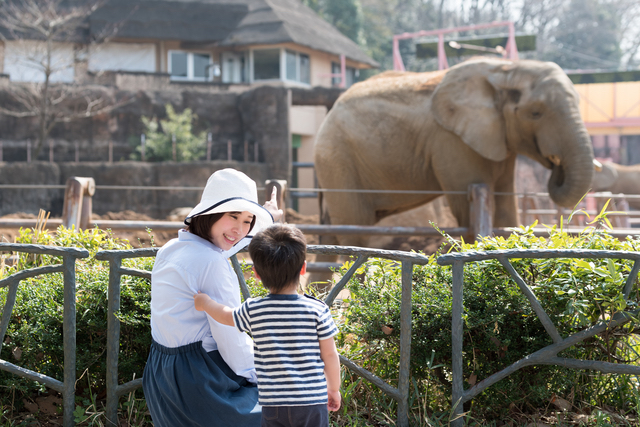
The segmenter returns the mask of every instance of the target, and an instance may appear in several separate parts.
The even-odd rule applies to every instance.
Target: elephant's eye
[[[539,111],[532,111],[531,114],[531,119],[536,120],[541,118],[542,117],[542,113]]]

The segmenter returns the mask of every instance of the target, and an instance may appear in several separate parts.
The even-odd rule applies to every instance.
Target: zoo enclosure
[[[594,250],[511,250],[501,251],[455,253],[440,256],[436,261],[441,265],[452,265],[452,382],[453,388],[451,426],[463,426],[462,405],[484,390],[522,367],[536,364],[559,365],[575,369],[591,369],[609,373],[640,375],[640,366],[560,358],[557,353],[595,335],[627,322],[640,311],[621,312],[595,325],[568,337],[562,337],[530,288],[510,263],[511,258],[527,259],[554,258],[625,259],[634,261],[622,291],[625,301],[629,300],[640,269],[640,254],[634,252]],[[464,263],[481,261],[498,259],[528,300],[553,343],[527,356],[465,390],[462,353],[463,329]],[[64,427],[74,426],[73,410],[75,402],[76,308],[75,259],[88,257],[88,251],[82,249],[53,247],[25,244],[0,244],[0,251],[6,251],[63,256],[63,264],[38,267],[18,272],[0,281],[0,287],[9,287],[0,325],[0,338],[4,338],[15,301],[16,290],[22,280],[44,274],[64,272],[64,382],[25,369],[0,359],[0,369],[41,383],[63,394]],[[398,385],[395,387],[341,355],[341,363],[353,372],[369,381],[398,403],[397,425],[403,427],[409,426],[409,405],[413,265],[426,265],[430,259],[421,254],[352,247],[322,246],[308,246],[308,252],[314,254],[333,254],[357,257],[354,263],[326,297],[325,302],[330,306],[359,268],[370,258],[389,259],[400,263],[402,270],[400,353]],[[120,323],[116,316],[120,308],[121,279],[123,274],[150,279],[150,272],[121,266],[126,258],[155,257],[158,248],[144,248],[129,250],[108,250],[97,252],[96,259],[109,263],[107,351],[107,391],[106,418],[113,425],[117,424],[118,398],[142,386],[142,378],[118,385],[118,368]],[[234,255],[232,262],[241,285],[241,289],[244,299],[250,296],[240,264]]]
[[[157,231],[171,231],[180,229],[184,225],[179,221],[137,221],[91,220],[91,201],[96,191],[107,190],[186,191],[201,192],[203,187],[129,186],[96,185],[92,178],[84,178],[75,177],[69,179],[66,186],[60,185],[0,185],[0,189],[65,190],[63,219],[49,219],[47,224],[56,227],[60,224],[85,228],[95,225],[101,228],[109,228],[113,230],[144,230],[148,228]],[[370,193],[409,193],[443,195],[448,194],[467,195],[470,201],[471,227],[440,228],[444,232],[455,237],[461,236],[470,241],[477,236],[498,235],[506,236],[512,232],[508,227],[493,228],[491,214],[491,194],[485,185],[477,184],[470,186],[468,192],[419,191],[351,190],[304,188],[287,189],[286,181],[276,180],[269,180],[261,191],[265,191],[265,197],[270,197],[272,186],[279,186],[279,206],[284,206],[285,195],[302,194],[309,195],[332,191]],[[611,199],[608,216],[615,228],[611,233],[621,239],[630,234],[637,234],[638,230],[630,227],[640,222],[640,211],[629,210],[627,200],[640,200],[640,195],[631,195],[604,193],[590,193],[579,207],[592,218],[598,213],[607,199]],[[351,234],[441,237],[440,232],[432,227],[387,227],[373,226],[296,224],[305,234],[322,235]],[[571,214],[571,210],[554,207],[540,208],[538,200],[545,200],[549,204],[548,193],[515,193],[519,199],[521,219],[524,224],[531,224],[535,219],[546,225],[560,224],[560,216]],[[0,228],[35,227],[37,219],[10,219],[2,218],[0,222]],[[573,216],[579,227],[569,227],[568,232],[581,231],[588,219],[582,212]],[[547,235],[547,228],[537,226],[533,231],[538,235]],[[495,196],[506,195],[511,193],[494,193]]]

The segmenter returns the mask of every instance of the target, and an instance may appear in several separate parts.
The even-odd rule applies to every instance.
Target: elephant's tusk
[[[559,166],[561,164],[561,160],[558,156],[554,155],[549,155],[548,158],[555,166]]]
[[[593,160],[594,167],[596,171],[601,172],[603,168],[603,165],[598,160],[594,159]]]

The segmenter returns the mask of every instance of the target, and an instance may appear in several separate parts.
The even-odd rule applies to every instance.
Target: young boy
[[[262,407],[262,427],[273,426],[320,427],[329,425],[327,410],[336,411],[340,406],[340,367],[339,358],[333,338],[338,332],[328,307],[321,301],[309,296],[297,294],[299,279],[306,271],[306,240],[301,231],[292,226],[277,223],[256,234],[249,245],[249,252],[254,265],[253,269],[256,277],[261,280],[269,295],[263,298],[251,298],[235,310],[214,301],[204,293],[194,295],[196,309],[205,312],[220,323],[236,327],[241,331],[250,333],[254,340],[255,362],[258,379],[259,403]]]

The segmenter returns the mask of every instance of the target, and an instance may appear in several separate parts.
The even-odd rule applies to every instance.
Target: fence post
[[[91,219],[92,201],[91,197],[95,192],[95,182],[93,178],[71,177],[67,180],[63,206],[62,225],[67,228],[71,228],[73,225],[77,229],[87,229]]]
[[[229,140],[227,142],[227,159],[228,161],[232,161],[232,142],[233,141]]]
[[[206,157],[207,161],[210,161],[211,159],[212,141],[212,134],[210,131],[207,136],[207,152]]]
[[[177,160],[177,149],[176,145],[177,145],[176,141],[176,137],[175,133],[173,134],[172,135],[172,153],[173,161],[176,162]]]
[[[31,142],[29,139],[27,142],[27,163],[30,163],[31,161]]]
[[[49,162],[52,163],[54,162],[54,157],[53,142],[51,139],[49,142]]]
[[[145,134],[141,134],[141,161],[144,162],[145,160],[145,152],[146,136]]]
[[[113,163],[113,142],[111,139],[108,143],[108,161],[109,163]]]
[[[470,203],[470,234],[474,240],[479,236],[490,236],[493,231],[493,225],[492,221],[493,211],[493,199],[492,194],[486,184],[471,184],[468,189],[468,195]]]
[[[287,180],[266,180],[265,183],[265,200],[267,201],[271,199],[271,195],[274,187],[278,188],[277,189],[277,198],[278,208],[285,212],[285,200],[284,195],[286,191],[287,185]],[[284,222],[284,214],[282,219],[281,217],[280,222]]]

